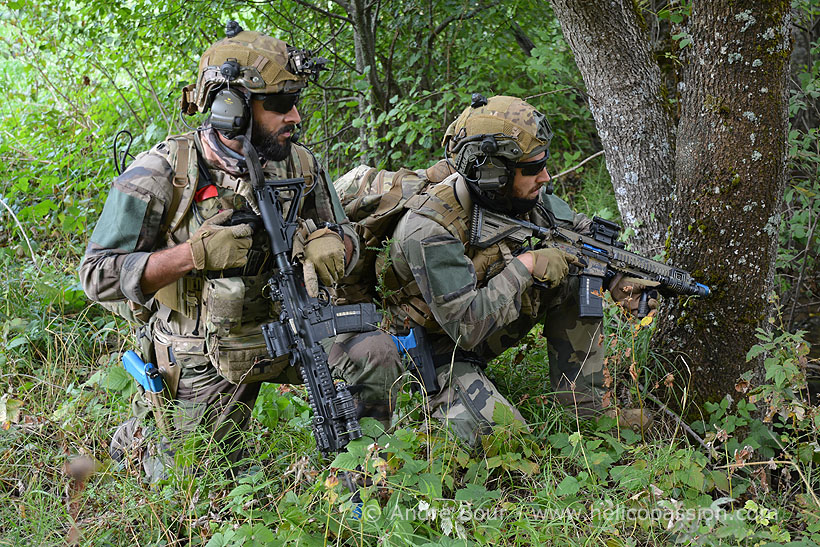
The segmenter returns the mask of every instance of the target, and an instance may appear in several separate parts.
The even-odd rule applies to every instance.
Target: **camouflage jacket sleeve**
[[[515,320],[519,316],[521,305],[521,294],[532,285],[532,277],[524,265],[518,260],[513,260],[483,288],[477,288],[477,279],[473,263],[465,254],[465,246],[437,222],[411,212],[404,217],[397,228],[396,235],[398,252],[407,263],[422,295],[436,321],[459,346],[468,350],[473,348],[494,332]]]
[[[167,160],[167,148],[160,144],[147,153],[140,156],[115,180],[98,221],[92,234],[79,270],[82,287],[89,298],[99,302],[113,301],[126,299],[143,304],[153,295],[143,295],[140,286],[140,281],[149,256],[162,241],[159,232],[166,205],[171,202],[173,171]]]

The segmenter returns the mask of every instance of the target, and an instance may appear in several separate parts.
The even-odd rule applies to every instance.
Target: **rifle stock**
[[[581,259],[586,265],[581,274],[581,286],[579,290],[581,317],[602,317],[602,292],[604,283],[618,273],[628,276],[658,283],[657,290],[666,296],[681,295],[709,296],[710,290],[708,286],[696,282],[689,272],[673,267],[626,250],[617,239],[621,229],[617,224],[594,216],[591,235],[586,235],[558,226],[546,228],[524,220],[509,217],[475,206],[471,226],[471,245],[483,249],[507,238],[517,243],[533,245],[533,239],[539,239],[539,245],[556,247]],[[646,290],[639,308],[639,315],[648,311]]]

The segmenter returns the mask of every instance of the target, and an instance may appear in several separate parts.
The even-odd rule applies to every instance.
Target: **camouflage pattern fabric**
[[[433,321],[440,329],[428,331],[435,356],[449,358],[458,348],[476,353],[485,362],[517,344],[537,322],[546,320],[545,334],[549,343],[550,371],[553,388],[560,403],[584,416],[601,408],[603,353],[600,343],[601,321],[578,318],[578,277],[576,269],[556,288],[545,292],[533,288],[531,275],[520,261],[513,259],[515,250],[504,243],[488,250],[471,249],[462,231],[441,223],[439,213],[423,207],[406,213],[396,228],[389,256],[397,279],[397,297],[388,310],[393,331],[404,333],[407,324],[418,323],[408,311],[411,307]],[[470,442],[491,423],[495,403],[505,404],[520,419],[520,414],[498,391],[475,364],[457,359],[450,372],[450,365],[436,369],[444,391],[431,401],[436,416],[449,421],[458,434]],[[456,174],[430,190],[459,213],[460,221],[469,222],[472,203],[461,176]],[[556,222],[584,232],[589,225],[589,219],[582,215],[567,215],[552,198],[542,194],[542,202],[553,218],[547,219],[531,215],[530,220],[541,223]]]
[[[448,152],[452,151],[451,146],[464,136],[489,135],[506,135],[515,139],[517,146],[510,159],[518,160],[532,157],[548,149],[552,136],[552,131],[546,117],[520,98],[509,96],[495,96],[488,99],[487,104],[482,106],[465,108],[456,120],[447,128],[442,144]]]
[[[174,175],[167,144],[161,143],[139,156],[114,183],[79,269],[82,286],[90,299],[113,306],[124,301],[141,304],[151,315],[148,331],[154,343],[143,344],[142,355],[177,371],[176,397],[170,412],[176,430],[168,440],[171,452],[198,427],[209,445],[217,443],[229,461],[237,461],[242,452],[236,445],[237,433],[245,428],[260,387],[259,380],[237,385],[220,373],[231,359],[261,363],[268,381],[299,383],[299,374],[285,362],[270,362],[258,325],[275,317],[277,311],[261,290],[271,270],[266,234],[260,229],[255,234],[248,265],[240,271],[192,272],[171,286],[166,298],[141,293],[140,281],[150,253],[185,241],[199,225],[222,209],[256,208],[244,165],[212,148],[207,141],[216,137],[211,129],[196,136],[214,189],[190,209],[173,234],[162,234],[160,229],[171,200]],[[327,222],[338,223],[354,243],[354,259],[347,267],[353,269],[358,252],[358,240],[326,175],[316,164],[303,166],[305,154],[295,143],[290,158],[279,162],[268,162],[264,167],[266,178],[287,178],[310,175],[314,185],[300,205],[300,217],[318,223]],[[338,365],[332,369],[349,382],[361,384],[361,411],[383,419],[391,410],[385,394],[400,371],[397,354],[392,361],[358,351],[354,340],[345,339],[345,349],[337,352]],[[146,426],[147,405],[138,397],[133,406],[139,427],[128,427],[118,433],[117,447],[131,446],[135,432]],[[231,307],[232,315],[226,314],[229,293],[239,295],[241,305]],[[154,479],[163,475],[155,469],[168,461],[164,456],[150,465]],[[207,299],[225,304],[211,313],[202,295]],[[253,330],[257,339],[246,336]]]
[[[372,332],[343,334],[336,337],[332,346],[328,350],[328,363],[335,377],[342,378],[351,389],[359,416],[369,416],[382,422],[385,426],[389,428],[399,383],[399,379],[404,372],[404,368],[391,336],[383,331],[377,330]]]

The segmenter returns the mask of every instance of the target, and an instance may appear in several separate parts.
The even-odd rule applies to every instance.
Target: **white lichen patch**
[[[755,144],[756,139],[756,135],[755,133],[751,133],[749,136],[750,140],[752,144]]]
[[[748,111],[744,111],[742,115],[743,117],[752,122],[756,122],[758,118],[757,117],[754,112]]]
[[[752,26],[756,21],[750,10],[747,10],[735,15],[735,19],[740,22],[744,22],[744,24],[740,31],[742,33]]]
[[[752,62],[752,66],[754,67],[758,67],[762,65],[763,63],[760,59],[756,59]]]
[[[762,158],[762,154],[759,151],[755,150],[754,152],[753,150],[751,157],[752,161],[757,161],[761,159]]]
[[[732,53],[727,56],[727,60],[729,64],[732,64],[738,61],[742,60],[742,55],[739,53]]]
[[[780,223],[780,214],[776,213],[769,217],[766,224],[763,229],[764,232],[770,236],[773,237],[777,236],[778,232],[778,227]]]
[[[763,39],[769,40],[773,40],[775,37],[775,32],[774,28],[770,27],[764,32],[760,35]]]
[[[767,87],[763,87],[759,90],[761,94],[765,94],[769,91]]]

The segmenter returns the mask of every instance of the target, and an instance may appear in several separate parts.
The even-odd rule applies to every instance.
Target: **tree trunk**
[[[366,94],[369,104],[359,101],[359,112],[360,118],[369,121],[359,128],[360,148],[365,160],[367,160],[370,150],[369,143],[369,128],[374,126],[374,107],[380,110],[384,109],[384,95],[378,75],[378,68],[376,62],[376,39],[377,15],[373,10],[373,4],[365,0],[352,0],[344,4],[353,22],[355,63],[357,71],[361,74],[366,72],[369,88]]]
[[[681,351],[691,370],[698,399],[717,400],[729,392],[741,373],[760,364],[746,362],[745,355],[756,342],[754,328],[765,325],[771,310],[767,299],[773,288],[774,268],[785,176],[786,139],[788,123],[787,91],[790,45],[788,0],[717,0],[694,3],[689,25],[692,43],[684,49],[686,55],[681,82],[681,117],[678,129],[676,170],[677,184],[672,206],[670,262],[687,269],[712,288],[713,295],[688,304],[677,302],[669,306],[654,340],[668,350]]]
[[[552,0],[552,6],[574,55],[589,94],[589,103],[602,143],[617,202],[625,227],[635,232],[629,240],[635,250],[650,256],[662,250],[666,237],[674,178],[673,122],[661,83],[660,69],[652,54],[647,37],[639,25],[635,4],[627,0],[611,0],[604,2],[589,2],[582,0]]]

